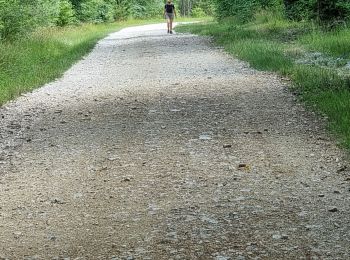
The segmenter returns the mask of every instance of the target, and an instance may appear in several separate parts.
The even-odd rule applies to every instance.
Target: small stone
[[[83,197],[83,194],[79,192],[77,194],[76,192],[73,196],[74,199],[78,199]]]
[[[217,256],[216,255],[215,260],[230,260],[231,258],[232,257],[223,256],[219,256],[221,255]]]
[[[348,166],[344,166],[340,168],[337,170],[337,173],[340,173],[346,171],[347,167]]]
[[[52,241],[56,241],[57,237],[54,235],[50,235],[49,234],[48,239]]]
[[[212,139],[209,135],[205,134],[203,134],[199,136],[199,140],[211,140]]]
[[[325,195],[323,194],[319,194],[318,197],[325,197]]]
[[[288,235],[284,234],[282,234],[281,237],[281,239],[286,240],[290,239],[289,238]]]
[[[207,216],[202,216],[201,219],[203,222],[206,222],[210,224],[214,225],[218,224],[218,221],[215,219],[211,218]]]
[[[247,167],[247,164],[243,163],[240,163],[238,167],[240,168],[244,168]]]
[[[18,239],[21,235],[22,237],[22,233],[20,232],[14,232],[13,234],[16,239]]]
[[[236,212],[230,212],[229,214],[229,218],[235,219],[233,218],[238,218],[238,213]]]
[[[341,192],[337,190],[336,191],[335,189],[334,194],[340,194]]]
[[[57,198],[55,198],[51,200],[51,203],[54,204],[66,204]]]
[[[225,144],[224,143],[223,148],[232,148],[232,145],[230,144]]]
[[[123,179],[123,182],[130,182],[131,180],[131,178],[127,177]]]
[[[272,236],[272,238],[278,240],[282,238],[282,236],[278,234],[276,234]]]
[[[338,208],[334,207],[332,208],[331,208],[327,211],[332,212],[338,212]]]

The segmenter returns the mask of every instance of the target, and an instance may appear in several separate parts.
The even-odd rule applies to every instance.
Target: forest
[[[312,20],[321,23],[334,23],[346,21],[350,16],[350,2],[347,0],[276,0],[216,0],[217,7],[216,5],[217,16],[221,18],[235,16],[239,18],[243,21],[247,21],[253,18],[256,13],[260,10],[271,10],[291,20]]]
[[[39,27],[50,26],[63,26],[82,23],[96,23],[109,22],[131,18],[142,19],[161,16],[164,1],[160,0],[0,0],[0,39],[10,39],[31,31]],[[182,16],[192,16],[196,17],[205,16],[215,16],[220,19],[231,17],[237,17],[240,21],[245,22],[251,20],[259,10],[273,10],[279,15],[292,20],[312,20],[321,23],[336,24],[342,24],[350,17],[350,2],[346,0],[176,0],[175,3]]]
[[[126,20],[130,18],[139,19],[144,19],[161,17],[164,6],[164,1],[160,0],[0,0],[0,39],[11,39],[41,27],[45,27],[75,25],[83,23],[99,23]],[[214,7],[212,0],[180,0],[175,3],[183,16],[202,16],[213,15]]]

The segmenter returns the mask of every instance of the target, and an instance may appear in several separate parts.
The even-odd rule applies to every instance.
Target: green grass
[[[128,26],[165,22],[164,19],[154,19],[152,20],[133,20],[108,24],[87,24],[80,26],[60,28],[44,28],[22,39],[10,42],[0,42],[0,105],[20,95],[25,92],[29,91],[53,80],[61,75],[78,60],[90,51],[95,46],[96,42],[110,33],[121,29]],[[184,18],[180,18],[176,20],[180,22],[185,22],[197,20],[208,20],[208,18],[198,19]]]
[[[267,15],[260,16],[253,22],[245,24],[238,23],[233,20],[221,22],[209,22],[198,24],[183,25],[176,30],[184,33],[188,32],[203,35],[212,36],[215,42],[224,47],[226,51],[239,58],[248,61],[255,69],[277,72],[290,78],[294,82],[293,91],[298,93],[301,99],[307,103],[313,109],[315,108],[329,118],[330,128],[339,138],[344,146],[350,149],[350,78],[333,68],[328,68],[323,66],[300,64],[295,61],[310,52],[320,52],[335,58],[350,59],[350,28],[344,28],[330,32],[326,32],[313,24],[290,22]]]
[[[317,30],[310,34],[304,35],[306,36],[301,37],[300,42],[303,44],[307,45],[310,49],[326,53],[335,57],[339,57],[350,58],[350,29],[340,29],[338,30],[329,32],[325,32]]]
[[[92,49],[97,41],[109,33],[120,29],[129,23],[114,23],[116,24],[86,25],[77,27],[57,28],[49,28],[43,29],[24,38],[13,42],[4,42],[0,43],[0,103],[3,103],[19,95],[24,92],[29,91],[58,77],[76,61]]]

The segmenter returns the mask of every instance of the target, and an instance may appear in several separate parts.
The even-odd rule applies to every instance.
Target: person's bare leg
[[[169,34],[170,30],[170,26],[171,28],[170,23],[170,19],[167,19],[167,29]]]
[[[174,20],[170,19],[170,31],[172,34],[173,26],[173,21]]]

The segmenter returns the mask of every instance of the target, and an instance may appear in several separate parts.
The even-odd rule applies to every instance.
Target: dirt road
[[[163,24],[130,28],[111,35],[99,43],[91,54],[75,65],[60,79],[3,107],[0,111],[1,122],[0,127],[0,259],[214,259],[218,260],[239,259],[350,259],[350,183],[343,152],[339,150],[324,129],[324,122],[305,110],[287,90],[287,85],[275,75],[256,71],[212,45],[208,39],[191,35],[167,35]]]

